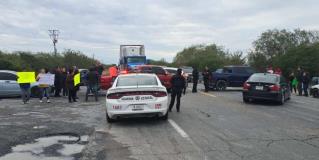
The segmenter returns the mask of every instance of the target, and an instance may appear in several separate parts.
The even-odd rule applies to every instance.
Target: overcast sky
[[[59,51],[66,49],[80,50],[89,56],[93,55],[104,63],[118,63],[119,48],[120,44],[144,44],[148,58],[155,59],[164,58],[170,62],[177,52],[188,46],[195,44],[217,43],[232,51],[240,50],[245,51],[251,48],[252,41],[258,38],[261,33],[267,29],[280,28],[293,29],[298,28],[310,30],[319,29],[319,1],[313,0],[196,0],[81,0],[0,0],[0,50],[9,51],[42,51],[49,52],[54,50],[48,35],[48,29],[60,29],[59,41],[57,45]]]

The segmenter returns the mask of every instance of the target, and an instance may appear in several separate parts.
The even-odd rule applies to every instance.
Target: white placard
[[[53,74],[40,74],[39,77],[40,77],[38,83],[41,85],[54,85],[54,83],[55,75]]]

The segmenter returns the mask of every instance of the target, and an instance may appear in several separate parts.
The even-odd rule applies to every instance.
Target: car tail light
[[[155,91],[157,92],[153,92],[152,95],[155,97],[163,97],[167,96],[167,93],[165,92],[159,91]]]
[[[118,99],[122,97],[123,95],[120,93],[115,93],[107,95],[107,98],[110,99]]]
[[[244,91],[245,90],[249,90],[251,86],[249,83],[245,82],[243,86]]]
[[[271,89],[269,90],[274,91],[280,91],[280,86],[276,85],[272,85],[268,87]]]
[[[107,98],[110,99],[119,99],[124,96],[128,96],[141,95],[151,95],[155,97],[163,97],[167,96],[167,93],[162,91],[139,91],[137,92],[128,92],[118,93],[114,93],[107,95]]]

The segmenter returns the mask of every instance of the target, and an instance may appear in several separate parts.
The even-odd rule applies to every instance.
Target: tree
[[[254,48],[248,55],[248,61],[250,65],[262,71],[268,66],[280,67],[280,65],[284,69],[282,62],[283,60],[287,61],[291,61],[291,62],[291,65],[295,65],[295,68],[298,63],[296,61],[292,61],[290,57],[293,55],[289,52],[296,52],[296,50],[300,51],[300,49],[307,49],[305,48],[298,48],[302,46],[304,47],[309,46],[313,47],[313,44],[319,42],[319,35],[317,31],[309,31],[297,29],[292,31],[289,31],[284,29],[282,30],[274,29],[272,30],[268,30],[262,34],[257,40],[252,43]],[[310,53],[306,54],[301,54],[304,56],[309,57]]]
[[[225,64],[226,60],[226,54],[227,54],[223,49],[222,47],[216,45],[216,44],[213,44],[209,45],[196,45],[183,49],[180,53],[179,51],[173,61],[173,63],[177,66],[192,66],[196,67],[201,70],[205,68],[205,66],[207,66],[211,69],[213,70],[219,68]]]
[[[13,70],[18,71],[24,68],[37,71],[42,68],[45,68],[52,69],[58,66],[66,66],[68,67],[77,66],[80,68],[88,68],[92,67],[95,63],[95,60],[88,57],[82,53],[77,51],[69,50],[65,50],[62,55],[59,55],[55,56],[49,53],[42,53],[44,52],[37,53],[25,52],[21,51],[10,53],[5,53],[1,51],[0,52],[0,69]]]
[[[244,65],[246,62],[246,57],[243,56],[243,52],[239,51],[235,51],[237,52],[227,54],[226,59],[226,64],[229,65]]]
[[[280,63],[276,64],[278,66],[282,68],[285,68],[284,73],[286,75],[288,75],[290,71],[291,72],[295,71],[298,66],[299,66],[309,73],[313,76],[319,76],[319,43],[314,43],[316,44],[304,44],[292,49],[288,51],[288,53],[278,58]]]

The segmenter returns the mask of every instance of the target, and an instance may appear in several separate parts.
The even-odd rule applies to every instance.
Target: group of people
[[[300,96],[305,95],[303,96],[308,96],[308,92],[309,86],[311,80],[308,72],[307,72],[299,67],[298,68],[296,74],[293,71],[289,76],[289,83],[291,92],[299,93],[297,94]]]
[[[77,93],[80,89],[80,85],[75,85],[74,80],[75,75],[79,74],[79,69],[75,66],[68,69],[65,67],[57,67],[50,71],[44,68],[40,70],[36,78],[36,81],[40,81],[44,74],[54,74],[54,85],[52,86],[48,84],[38,84],[38,90],[39,102],[43,104],[43,99],[45,98],[47,103],[50,103],[50,94],[54,94],[54,97],[68,96],[69,103],[76,102],[78,98]],[[102,74],[103,69],[100,65],[96,65],[91,68],[84,78],[86,79],[87,87],[86,95],[85,100],[88,101],[89,93],[93,93],[96,101],[98,101],[98,96],[99,80],[100,74]],[[31,89],[30,91],[31,83],[21,83],[20,86],[22,95],[21,96],[24,104],[28,103],[30,99]]]

